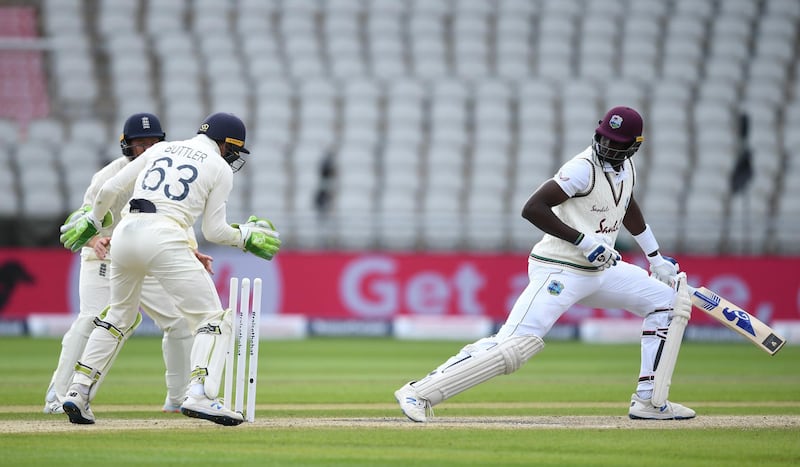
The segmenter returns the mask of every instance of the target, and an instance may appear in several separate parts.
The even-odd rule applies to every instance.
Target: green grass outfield
[[[430,424],[415,424],[405,419],[393,401],[393,391],[408,380],[421,377],[460,348],[465,342],[402,341],[366,338],[317,338],[301,341],[261,341],[256,423],[224,428],[205,421],[159,412],[165,393],[160,338],[134,337],[128,342],[92,406],[98,421],[94,426],[72,426],[64,415],[42,415],[43,397],[61,345],[57,339],[0,338],[3,374],[0,384],[0,465],[115,465],[344,465],[614,465],[658,466],[667,465],[800,465],[800,347],[788,345],[772,358],[750,344],[684,344],[669,397],[697,410],[697,419],[684,421],[630,421],[626,410],[639,368],[638,345],[592,345],[573,342],[552,342],[515,374],[496,378],[438,406]]]

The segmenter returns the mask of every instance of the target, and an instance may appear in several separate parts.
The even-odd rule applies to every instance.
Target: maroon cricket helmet
[[[636,152],[644,139],[642,135],[643,131],[643,120],[641,116],[635,109],[624,106],[618,106],[609,110],[599,123],[595,133],[593,148],[600,159],[609,162],[619,162],[629,158]]]

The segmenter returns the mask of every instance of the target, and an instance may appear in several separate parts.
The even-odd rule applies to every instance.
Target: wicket
[[[262,281],[259,277],[253,280],[252,298],[250,291],[251,280],[246,278],[241,280],[241,288],[237,277],[232,277],[230,281],[229,300],[229,307],[232,312],[232,334],[228,350],[226,355],[224,389],[224,403],[227,408],[243,414],[246,421],[251,422],[255,421],[255,409],[257,382],[260,316],[261,304]],[[245,386],[247,390],[246,409],[245,411]],[[233,378],[236,373],[236,383],[234,387]],[[247,369],[248,376],[245,381],[245,373]],[[234,363],[234,353],[237,357]],[[246,361],[249,353],[249,363]]]

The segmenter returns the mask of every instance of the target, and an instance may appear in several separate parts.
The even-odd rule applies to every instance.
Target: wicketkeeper
[[[108,222],[80,251],[80,265],[79,288],[80,309],[77,317],[63,337],[60,356],[45,397],[44,413],[63,413],[62,404],[78,360],[98,319],[102,321],[110,300],[110,238],[122,214],[132,190],[119,197],[109,209]],[[167,395],[162,412],[179,412],[189,380],[189,359],[192,335],[187,321],[179,312],[171,299],[155,279],[147,276],[143,283],[140,306],[163,332],[162,348],[166,372]],[[93,176],[84,196],[84,207],[71,214],[67,222],[86,213],[103,183],[112,177],[151,146],[165,138],[159,119],[152,113],[138,113],[130,116],[125,122],[120,140],[122,155],[105,166]],[[139,315],[125,334],[127,339],[142,320]],[[196,253],[199,260],[210,267],[210,257]],[[187,233],[191,236],[193,248],[197,248],[193,230],[189,229]],[[95,392],[105,376],[105,371],[94,386]]]
[[[528,266],[529,283],[514,305],[506,321],[497,334],[468,345],[425,377],[407,384],[396,391],[395,396],[403,412],[413,421],[422,422],[427,420],[429,409],[455,395],[496,376],[514,372],[544,347],[543,339],[560,316],[575,303],[596,308],[625,309],[643,318],[641,342],[641,363],[636,390],[631,397],[629,416],[634,419],[687,419],[696,416],[692,409],[665,400],[662,404],[653,404],[654,384],[668,387],[669,375],[665,375],[660,382],[653,381],[657,366],[667,358],[677,358],[677,345],[671,355],[659,355],[668,332],[680,337],[692,310],[684,275],[678,273],[677,265],[661,257],[658,244],[633,195],[636,173],[632,159],[643,140],[643,121],[638,112],[629,107],[615,107],[608,111],[597,128],[591,145],[562,166],[556,175],[542,184],[532,195],[523,208],[522,216],[545,233],[544,238],[533,247]],[[613,246],[622,225],[632,234],[650,262],[650,275],[642,268],[623,261]]]
[[[191,352],[191,377],[187,396],[181,405],[181,412],[187,416],[206,419],[222,425],[237,425],[243,422],[242,414],[226,409],[218,398],[228,343],[231,336],[231,312],[222,307],[215,285],[196,257],[187,232],[202,215],[202,233],[211,242],[237,247],[268,260],[279,251],[281,242],[271,222],[252,216],[243,224],[227,224],[226,205],[232,188],[233,174],[245,163],[239,153],[250,154],[245,147],[245,125],[238,117],[227,113],[214,113],[202,122],[195,137],[187,140],[157,143],[103,185],[92,204],[92,208],[62,227],[61,242],[75,251],[97,234],[110,207],[131,187],[130,213],[123,217],[112,236],[114,251],[110,268],[111,292],[110,309],[91,334],[62,407],[72,423],[94,423],[95,419],[90,407],[97,381],[111,367],[115,350],[122,345],[138,314],[137,308],[144,278],[149,275],[157,279],[172,298],[181,315],[186,318],[195,334]]]

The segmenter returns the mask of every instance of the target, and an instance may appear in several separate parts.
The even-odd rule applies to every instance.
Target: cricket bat
[[[728,328],[742,335],[763,350],[772,355],[778,352],[785,343],[785,339],[777,334],[769,326],[731,302],[713,292],[705,287],[690,288],[690,295],[693,305],[702,310],[720,322]]]

